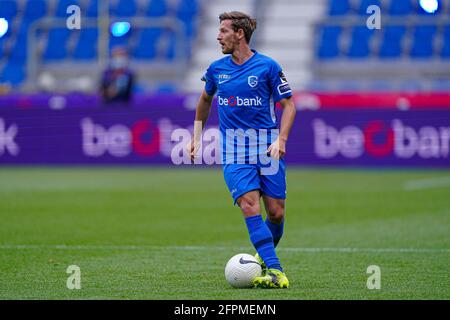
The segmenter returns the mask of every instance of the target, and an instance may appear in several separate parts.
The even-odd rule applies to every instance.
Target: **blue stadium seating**
[[[28,31],[33,22],[46,17],[67,18],[67,6],[76,5],[82,8],[82,15],[90,18],[98,16],[98,0],[0,0],[0,16],[7,18],[14,27],[0,41],[0,54],[6,67],[2,69],[0,74],[3,78],[12,77],[12,82],[22,82],[25,70],[18,67],[26,64],[28,44]],[[37,35],[40,43],[45,45],[41,57],[44,62],[62,61],[68,59],[91,61],[97,58],[98,52],[97,44],[98,32],[97,28],[84,27],[79,31],[70,31],[60,26],[55,26],[48,29],[39,29]],[[147,17],[154,18],[169,16],[179,18],[183,25],[183,30],[188,41],[184,50],[189,56],[193,39],[197,33],[195,19],[200,11],[200,4],[198,0],[191,0],[170,2],[166,0],[150,0],[146,1],[134,0],[117,0],[109,2],[112,17],[134,17],[143,14]],[[123,45],[129,48],[132,55],[139,59],[144,59],[149,62],[153,59],[167,59],[171,62],[175,57],[175,50],[178,40],[172,32],[164,33],[161,28],[149,28],[139,31],[137,27],[132,27],[131,32],[122,37],[110,37],[110,48],[119,45]],[[12,76],[15,69],[19,71],[16,76]],[[178,5],[172,7],[173,3]]]
[[[156,93],[164,94],[165,93],[174,93],[177,91],[177,87],[175,83],[169,82],[162,82],[156,86]]]
[[[348,0],[329,0],[329,15],[334,16],[340,15],[344,15],[349,13],[351,8],[350,5],[350,1]]]
[[[116,6],[110,6],[110,14],[114,16],[121,17],[131,17],[136,15],[137,13],[137,5],[135,1],[136,0],[118,0]]]
[[[140,32],[137,44],[132,53],[133,57],[139,59],[151,59],[156,57],[157,53],[157,47],[161,36],[164,31],[160,28],[145,28]]]
[[[360,3],[359,7],[358,12],[360,15],[367,15],[367,8],[372,5],[375,5],[381,8],[381,4],[380,0],[361,0]]]
[[[72,5],[76,5],[80,6],[80,4],[78,0],[59,0],[56,7],[55,13],[55,17],[66,18],[67,16],[67,8]]]
[[[11,63],[7,63],[9,64],[6,64],[2,71],[0,75],[0,82],[7,82],[14,86],[20,84],[25,78],[25,73],[23,64]]]
[[[440,56],[445,59],[450,59],[450,25],[446,25],[443,29],[442,46],[442,48],[440,52]]]
[[[45,16],[47,12],[47,2],[44,0],[30,0],[26,2],[26,3],[23,16],[24,21],[31,22],[32,22]]]
[[[352,33],[350,45],[347,55],[352,58],[367,58],[370,54],[370,40],[374,34],[374,30],[369,29],[365,26],[358,26],[353,28]]]
[[[129,47],[131,36],[130,32],[129,34],[128,32],[126,35],[119,37],[110,36],[109,41],[109,49],[111,49],[118,46],[125,47]]]
[[[196,0],[186,0],[180,2],[178,7],[176,11],[176,16],[183,22],[185,31],[185,35],[190,38],[191,37],[195,34],[195,24],[193,18],[194,16],[198,14],[198,4]]]
[[[406,27],[402,25],[395,26],[387,26],[383,28],[384,32],[382,42],[379,51],[379,56],[382,58],[399,58],[402,54],[403,50],[402,45],[402,39],[406,32]]]
[[[391,0],[390,3],[389,9],[388,11],[390,15],[404,15],[411,14],[413,11],[413,6],[412,8],[411,0]]]
[[[318,50],[318,56],[323,59],[335,58],[339,55],[340,51],[339,44],[339,38],[342,32],[342,27],[338,26],[323,26],[320,44]]]
[[[48,36],[48,40],[46,48],[44,52],[44,60],[59,60],[63,59],[67,57],[67,41],[70,35],[71,35],[70,31],[66,28],[55,28],[50,30]]]
[[[98,15],[98,0],[90,0],[87,6],[86,11],[86,16],[92,18],[97,17]]]
[[[19,29],[16,35],[15,41],[10,52],[8,61],[10,62],[17,63],[25,63],[26,59],[27,49],[28,42],[27,44],[27,33],[28,29],[24,26],[22,25]]]
[[[73,53],[73,58],[81,60],[86,60],[95,59],[97,55],[97,47],[98,33],[98,29],[94,28],[85,28],[81,29],[78,41]]]
[[[150,17],[159,17],[164,16],[168,14],[168,10],[167,5],[165,0],[150,0],[146,10],[146,15]]]
[[[9,29],[0,39],[0,56],[4,56],[5,53],[3,51],[5,42],[12,37],[11,36],[11,29]]]
[[[382,59],[391,58],[400,58],[408,55],[412,58],[432,58],[437,56],[446,59],[450,58],[450,31],[447,27],[443,28],[439,27],[437,19],[435,25],[431,19],[428,26],[422,26],[408,17],[417,16],[418,12],[431,17],[437,17],[444,12],[450,13],[450,9],[443,6],[449,2],[439,1],[439,9],[436,14],[429,14],[424,11],[416,0],[392,0],[388,1],[376,0],[329,0],[328,12],[330,16],[336,16],[343,17],[358,14],[367,17],[367,7],[371,5],[380,5],[384,17],[405,18],[403,25],[401,21],[394,25],[390,23],[382,24],[382,30],[370,30],[356,23],[342,30],[343,26],[330,27],[326,26],[322,27],[322,32],[316,53],[318,59],[327,59],[345,56],[351,59],[357,59],[377,57]],[[348,48],[339,48],[339,41],[341,37],[349,40]],[[434,46],[435,39],[442,39],[442,45],[438,48]],[[372,48],[371,43],[380,44]],[[407,48],[402,44],[410,44]],[[376,54],[371,51],[375,50]]]
[[[436,26],[432,25],[426,25],[422,26],[417,26],[414,31],[413,44],[411,48],[410,55],[413,58],[430,58],[433,54],[433,41],[435,34],[437,30]]]
[[[17,14],[18,13],[18,9],[17,2],[13,0],[2,0],[0,3],[0,16],[9,20],[13,19]]]
[[[175,55],[176,51],[176,46],[178,45],[176,35],[172,32],[171,31],[168,35],[168,39],[169,39],[167,47],[165,52],[165,56],[169,61],[173,61],[176,57]]]

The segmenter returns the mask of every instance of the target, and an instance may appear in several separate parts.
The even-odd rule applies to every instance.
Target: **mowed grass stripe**
[[[208,251],[226,250],[231,252],[234,251],[242,251],[249,250],[249,247],[210,246],[162,246],[142,245],[138,246],[132,245],[45,245],[5,244],[0,246],[0,250],[69,250],[122,250],[126,251],[131,250],[144,250],[173,250]],[[278,247],[277,251],[308,253],[325,253],[329,252],[342,253],[352,253],[356,252],[363,253],[368,253],[372,252],[379,253],[450,253],[450,249],[440,248],[372,248],[328,247],[306,248]]]

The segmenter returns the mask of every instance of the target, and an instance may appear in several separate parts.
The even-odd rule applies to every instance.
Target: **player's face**
[[[233,30],[232,25],[231,27],[232,21],[230,20],[223,20],[220,25],[219,33],[217,39],[221,45],[221,49],[223,54],[232,54],[234,51],[235,46],[238,44],[238,33]]]

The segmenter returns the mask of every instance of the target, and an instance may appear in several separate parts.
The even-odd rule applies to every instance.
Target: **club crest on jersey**
[[[257,86],[258,82],[258,77],[256,76],[249,76],[248,78],[248,82],[249,86],[253,88]]]

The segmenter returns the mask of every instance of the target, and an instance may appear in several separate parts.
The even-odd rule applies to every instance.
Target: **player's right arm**
[[[193,161],[197,152],[199,148],[203,128],[204,128],[210,113],[213,97],[208,94],[204,89],[196,106],[196,111],[194,127],[194,135],[193,139],[190,144],[189,149],[190,156],[192,161]]]
[[[211,108],[213,97],[213,96],[208,95],[208,93],[204,89],[201,95],[197,104],[196,110],[195,121],[201,121],[202,126],[201,128],[203,129],[208,119]]]

